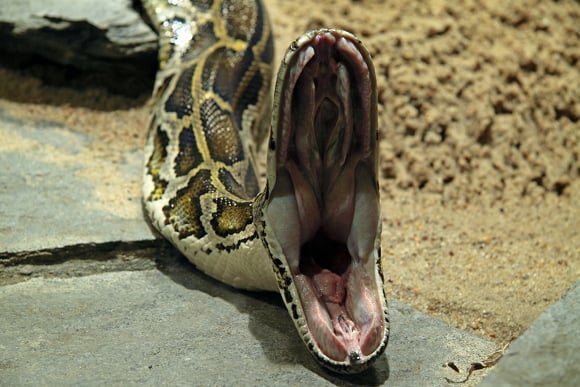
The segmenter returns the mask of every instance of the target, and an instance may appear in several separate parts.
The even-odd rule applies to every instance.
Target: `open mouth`
[[[373,91],[374,74],[353,41],[328,31],[320,32],[293,54],[293,62],[289,63],[283,100],[288,102],[278,110],[277,145],[275,151],[276,174],[267,209],[268,222],[280,244],[287,262],[313,344],[323,356],[335,362],[356,364],[375,354],[385,340],[384,302],[382,284],[377,268],[380,231],[379,201],[376,177],[376,125],[373,108],[375,95]]]

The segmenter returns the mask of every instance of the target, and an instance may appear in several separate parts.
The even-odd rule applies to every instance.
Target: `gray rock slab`
[[[481,385],[486,387],[505,386],[580,386],[580,281],[577,281],[569,290],[561,300],[550,307],[533,323],[527,331],[514,342],[497,365],[484,380]]]
[[[105,67],[126,66],[130,68],[145,57],[154,58],[156,54],[157,39],[155,34],[145,23],[139,14],[133,7],[131,0],[49,0],[29,1],[3,1],[0,7],[0,35],[3,50],[43,56],[58,63],[73,65],[81,68],[90,69]]]
[[[200,274],[184,263],[159,264],[159,269],[136,272],[114,272],[75,278],[38,278],[0,288],[0,385],[314,385],[349,385],[448,386],[445,377],[462,378],[444,364],[452,361],[464,370],[472,362],[481,360],[497,348],[493,343],[451,327],[394,300],[390,302],[392,314],[392,336],[386,355],[368,372],[350,378],[327,373],[319,367],[304,348],[277,294],[237,292]],[[483,374],[477,371],[466,385],[475,385]]]
[[[36,122],[34,128],[25,123],[9,117],[0,108],[0,217],[0,258],[16,253],[58,248],[70,245],[116,241],[138,241],[155,239],[143,217],[139,190],[128,190],[122,185],[131,183],[139,187],[142,167],[142,150],[127,151],[116,160],[95,157],[89,150],[96,139],[68,128],[45,122]]]

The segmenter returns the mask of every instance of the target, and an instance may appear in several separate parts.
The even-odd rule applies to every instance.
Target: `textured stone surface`
[[[133,64],[156,55],[156,36],[133,8],[131,0],[102,1],[86,0],[49,0],[37,1],[3,1],[0,10],[0,39],[2,39],[2,50],[38,55],[60,63],[90,69],[106,67],[117,68],[131,68]]]
[[[456,373],[443,365],[451,361],[463,368],[473,361],[479,361],[496,348],[494,344],[433,319],[397,301],[391,301],[392,315],[392,338],[386,354],[371,371],[355,377],[343,378],[329,374],[320,368],[306,351],[277,295],[237,292],[202,275],[179,263],[167,262],[159,264],[160,271],[116,272],[69,279],[55,278],[40,278],[0,288],[0,385],[101,384],[126,384],[283,385],[325,385],[354,383],[363,385],[430,386],[446,386],[445,377],[456,377]],[[484,373],[474,374],[468,385],[474,385]]]
[[[522,336],[515,341],[494,370],[493,369],[481,385],[486,387],[501,386],[580,386],[580,281],[577,281],[562,299],[547,309],[530,327]]]
[[[80,133],[68,128],[48,122],[36,121],[33,126],[7,115],[0,108],[0,136],[4,139],[0,148],[0,228],[0,256],[19,252],[52,249],[71,245],[117,241],[150,240],[154,238],[143,217],[138,189],[127,193],[123,182],[133,182],[131,186],[138,187],[136,180],[140,179],[142,164],[142,150],[121,152],[118,157],[109,159],[95,156],[91,150],[98,141],[93,135]]]

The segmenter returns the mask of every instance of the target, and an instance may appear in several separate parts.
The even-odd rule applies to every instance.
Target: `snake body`
[[[153,112],[145,153],[143,194],[146,212],[153,226],[203,272],[235,288],[279,291],[291,317],[307,348],[321,364],[337,372],[352,373],[363,371],[382,354],[388,341],[389,319],[380,263],[380,214],[377,175],[377,129],[375,73],[368,52],[354,36],[344,31],[329,29],[308,32],[293,42],[285,55],[277,79],[273,108],[269,109],[273,40],[268,17],[260,1],[240,0],[143,0],[143,5],[159,37],[159,66],[153,96]],[[254,152],[264,140],[270,122],[266,187],[260,192]]]

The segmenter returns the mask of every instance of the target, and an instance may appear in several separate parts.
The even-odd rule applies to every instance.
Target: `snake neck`
[[[146,0],[144,5],[153,26],[159,34],[159,54],[160,66],[153,95],[153,112],[145,154],[144,183],[143,189],[145,206],[153,225],[200,269],[209,275],[233,286],[248,289],[276,289],[270,262],[253,224],[254,200],[260,189],[253,151],[264,136],[264,116],[268,115],[270,99],[272,40],[266,15],[259,1],[223,1],[183,3],[154,0]]]

